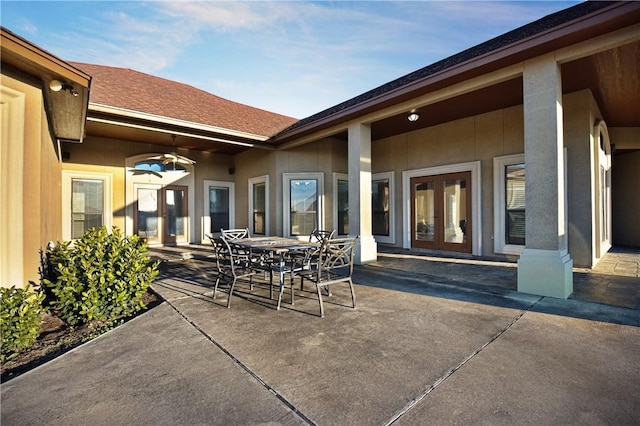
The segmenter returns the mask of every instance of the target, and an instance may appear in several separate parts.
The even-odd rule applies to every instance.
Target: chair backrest
[[[224,240],[233,240],[243,238],[249,238],[250,236],[249,229],[247,228],[243,228],[245,229],[221,229],[221,235]]]
[[[215,242],[216,238],[213,234],[209,233],[207,233],[206,235],[205,233],[205,238],[207,238],[210,242],[214,248],[214,250],[216,246]]]
[[[205,235],[210,241],[213,247],[214,252],[215,256],[218,273],[223,274],[230,272],[231,263],[231,259],[227,244],[223,239],[217,238],[210,234]]]
[[[323,243],[327,240],[331,239],[334,235],[336,231],[336,230],[329,231],[325,230],[314,229],[310,234],[309,239],[310,242],[314,242]]]
[[[355,247],[358,236],[357,237],[334,239],[330,239],[325,241],[321,250],[318,263],[318,267],[320,274],[340,275],[346,277],[351,277],[353,270]]]

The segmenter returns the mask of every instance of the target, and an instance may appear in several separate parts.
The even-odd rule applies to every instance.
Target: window
[[[90,173],[63,171],[63,239],[79,239],[85,231],[91,228],[105,226],[110,230],[112,221],[111,198],[111,175],[98,173]]]
[[[333,185],[334,189],[333,194],[333,203],[334,207],[333,211],[334,215],[334,223],[333,228],[336,229],[336,235],[345,236],[349,234],[349,217],[348,194],[349,190],[348,185],[348,175],[340,173],[333,173]]]
[[[269,175],[249,179],[249,225],[252,235],[267,235],[269,228],[269,201],[268,197],[269,179]]]
[[[171,163],[166,164],[162,161],[158,160],[150,160],[146,159],[148,160],[139,161],[134,164],[134,171],[147,171],[159,173],[162,172],[179,171],[186,172],[186,168],[181,164]],[[168,165],[171,164],[171,166]]]
[[[102,226],[104,222],[104,184],[102,180],[96,179],[72,179],[71,218],[71,238],[74,239],[80,238],[86,230],[93,228],[98,228]]]
[[[387,172],[372,175],[372,232],[377,242],[395,244],[395,230],[393,225],[395,222],[395,213],[393,192],[394,184],[394,172]]]
[[[510,165],[505,165],[505,204],[506,224],[505,234],[506,244],[525,245],[525,166],[522,162],[518,164]]]
[[[525,244],[525,199],[525,182],[526,170],[523,154],[518,154],[494,158],[494,252],[505,254],[520,254]]]
[[[227,229],[235,227],[234,214],[234,182],[212,181],[204,180],[204,223],[203,234],[212,233],[220,233],[221,228]]]
[[[324,191],[323,184],[323,173],[285,173],[283,176],[284,186],[284,231],[287,236],[302,236],[306,238],[315,228],[324,229],[323,200]]]

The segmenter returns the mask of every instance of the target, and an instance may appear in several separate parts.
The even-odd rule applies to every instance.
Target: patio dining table
[[[249,250],[253,254],[262,254],[268,256],[269,261],[264,264],[259,265],[262,269],[266,269],[272,274],[277,272],[279,276],[279,289],[277,307],[279,311],[284,287],[284,279],[285,273],[294,273],[294,267],[290,259],[287,265],[288,254],[304,253],[310,250],[315,250],[321,247],[319,243],[283,237],[273,237],[256,237],[244,238],[233,240],[233,243],[245,249]],[[295,303],[294,302],[293,286],[291,292],[291,304]],[[272,297],[272,287],[270,287],[270,297]]]

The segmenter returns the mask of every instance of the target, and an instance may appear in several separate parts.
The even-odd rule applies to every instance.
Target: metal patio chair
[[[221,237],[226,240],[233,240],[241,238],[250,238],[250,233],[248,228],[229,229],[225,229],[221,228]]]
[[[312,282],[316,285],[320,310],[320,316],[324,318],[324,310],[322,294],[322,289],[332,285],[343,283],[347,283],[350,289],[352,302],[352,307],[355,308],[355,294],[352,279],[355,245],[358,237],[346,238],[326,240],[313,256],[317,256],[317,259],[310,269],[305,269],[297,272],[296,274],[301,277],[301,281],[308,280]]]
[[[249,278],[249,288],[253,291],[253,277],[256,273],[252,266],[251,260],[244,250],[233,243],[233,241],[228,241],[221,238],[211,240],[215,250],[218,274],[214,287],[213,299],[215,299],[219,285],[221,281],[227,281],[229,284],[227,307],[230,308],[230,303],[234,288],[238,280]]]

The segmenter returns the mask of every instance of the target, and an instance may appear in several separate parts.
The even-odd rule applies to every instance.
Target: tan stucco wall
[[[575,266],[584,267],[592,267],[594,262],[595,238],[593,227],[595,223],[593,204],[595,199],[594,188],[594,177],[592,171],[594,160],[593,134],[595,123],[602,118],[600,111],[590,91],[586,90],[564,95],[563,100],[564,132],[564,143],[568,157],[567,172],[569,231],[569,251]]]
[[[20,209],[21,222],[12,225],[22,230],[21,243],[22,257],[22,282],[1,282],[3,286],[24,286],[30,281],[39,282],[40,250],[45,248],[49,241],[61,240],[61,230],[60,193],[61,189],[60,166],[56,152],[56,145],[51,136],[39,81],[34,81],[27,77],[2,75],[2,86],[24,94],[24,111],[19,112],[23,117],[23,138],[14,138],[8,142],[3,139],[2,144],[10,143],[9,149],[13,151],[12,159],[20,163],[8,165],[12,171],[22,171],[22,184],[20,188],[5,188],[3,183],[2,191],[22,191],[21,203],[11,202],[10,209]],[[10,123],[3,123],[3,125],[15,126],[17,121]],[[0,232],[15,232],[3,229]]]
[[[424,168],[476,161],[481,161],[483,236],[482,255],[493,254],[493,161],[493,157],[524,152],[523,110],[521,105],[455,121],[372,142],[372,173],[395,171],[395,202],[397,213],[395,217],[396,236],[396,246],[402,246],[402,172]]]
[[[125,164],[126,158],[147,153],[166,153],[170,148],[166,146],[138,143],[130,141],[92,136],[88,136],[82,144],[63,144],[63,151],[69,153],[70,159],[63,162],[63,169],[76,171],[106,173],[112,176],[113,194],[112,198],[113,214],[113,226],[117,226],[120,230],[125,230],[126,214],[126,169]],[[234,181],[234,176],[229,174],[229,168],[233,166],[233,158],[227,155],[223,155],[197,151],[180,150],[179,153],[196,161],[193,193],[188,194],[195,200],[195,211],[189,213],[194,220],[194,233],[190,236],[191,242],[199,242],[202,231],[202,218],[204,211],[204,180]]]
[[[324,209],[325,227],[333,227],[333,189],[332,185],[333,173],[347,173],[347,142],[342,140],[327,138],[315,142],[287,150],[269,151],[258,149],[253,149],[235,156],[236,174],[236,226],[241,227],[248,227],[248,179],[260,176],[269,175],[270,183],[269,193],[270,203],[270,223],[269,234],[274,235],[283,235],[283,173],[313,173],[322,172],[324,176]]]
[[[613,156],[612,173],[613,223],[613,243],[617,245],[635,247],[640,247],[640,128],[614,128],[609,130],[611,140],[617,151]],[[637,150],[624,152],[619,150]]]

